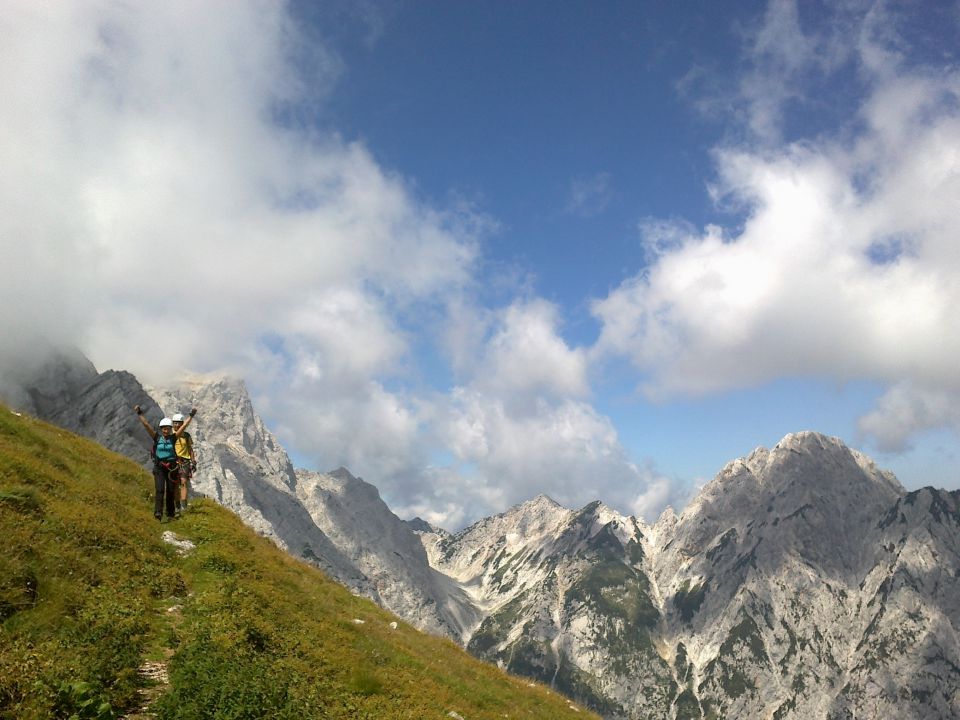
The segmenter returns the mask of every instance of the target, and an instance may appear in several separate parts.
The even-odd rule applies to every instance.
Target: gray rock
[[[57,347],[38,337],[32,347],[4,348],[0,353],[0,397],[16,409],[44,419],[62,410],[74,400],[98,376],[95,367],[80,351],[73,347]]]
[[[95,440],[104,446],[143,465],[149,465],[152,443],[149,434],[145,432],[133,409],[136,405],[140,405],[148,419],[156,426],[162,416],[160,409],[132,374],[122,371],[109,370],[97,376],[84,388],[62,410],[49,412],[45,419],[72,431]]]
[[[57,348],[45,346],[36,351],[29,364],[12,363],[2,369],[3,380],[0,384],[6,391],[5,399],[15,406],[42,419],[94,440],[106,447],[143,464],[148,464],[152,442],[135,415],[133,407],[139,404],[155,424],[161,416],[157,405],[132,374],[110,370],[98,374],[92,363],[75,348]]]
[[[479,614],[462,588],[454,581],[431,567],[420,539],[409,526],[390,511],[373,485],[353,476],[344,467],[327,474],[297,470],[297,495],[317,525],[348,558],[373,584],[375,593],[383,606],[404,618],[420,629],[449,636],[462,641],[478,620]]]

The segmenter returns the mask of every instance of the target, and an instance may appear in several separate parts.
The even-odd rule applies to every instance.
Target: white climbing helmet
[[[172,423],[183,422],[184,418],[183,414],[177,413],[172,418]]]
[[[159,427],[172,427],[173,423],[171,419],[167,417],[164,417],[159,423]]]

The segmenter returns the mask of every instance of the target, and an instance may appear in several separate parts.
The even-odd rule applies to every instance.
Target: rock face
[[[24,360],[24,364],[16,368],[5,368],[5,374],[11,374],[10,385],[19,385],[22,390],[20,404],[24,410],[40,417],[47,417],[73,403],[86,387],[96,380],[98,374],[94,366],[84,355],[73,347],[55,348],[51,347],[45,349],[36,357]]]
[[[152,443],[132,410],[138,403],[150,417],[160,418],[160,410],[135,377],[126,372],[110,370],[98,374],[93,364],[77,350],[70,348],[48,348],[29,365],[0,367],[4,400],[16,408],[95,440],[106,447],[142,463],[148,463]]]
[[[664,644],[682,681],[677,704],[686,717],[773,715],[777,717],[843,717],[833,699],[845,682],[870,621],[865,609],[873,594],[868,578],[883,559],[876,524],[904,493],[897,481],[836,440],[812,433],[790,435],[770,451],[763,449],[727,465],[675,522],[660,532],[652,568],[664,602]]]
[[[124,371],[109,370],[100,374],[89,384],[62,410],[49,413],[46,419],[79,434],[92,438],[101,444],[142,464],[149,463],[152,442],[133,411],[134,405],[140,405],[149,416],[158,411],[156,404],[144,390],[134,376]]]
[[[596,502],[577,512],[564,509],[544,495],[502,514],[482,521],[453,536],[424,535],[434,566],[463,583],[486,616],[468,642],[468,650],[513,672],[534,677],[608,715],[651,717],[668,706],[674,694],[674,680],[667,664],[657,651],[659,615],[656,594],[644,566],[645,529],[635,519],[624,517]]]
[[[411,527],[390,511],[374,486],[354,477],[344,467],[328,474],[297,470],[296,494],[316,524],[345,556],[359,569],[373,586],[373,594],[380,598],[381,604],[422,629],[462,641],[478,622],[480,614],[459,584],[431,567],[423,546]]]

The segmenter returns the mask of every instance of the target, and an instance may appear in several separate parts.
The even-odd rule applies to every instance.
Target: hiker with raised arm
[[[154,442],[151,456],[154,461],[153,473],[155,482],[155,508],[154,517],[158,520],[162,520],[164,505],[168,519],[174,519],[176,512],[175,504],[176,486],[179,467],[176,451],[176,442],[183,434],[195,415],[196,409],[191,409],[189,417],[178,429],[174,430],[172,420],[166,416],[159,422],[158,429],[154,428],[144,416],[141,408],[138,404],[134,409],[140,421]]]
[[[189,432],[183,432],[175,442],[176,453],[179,467],[178,471],[179,481],[175,505],[178,513],[188,509],[188,498],[189,484],[197,465],[191,436]],[[184,423],[184,416],[178,412],[172,418],[174,433],[178,431]]]

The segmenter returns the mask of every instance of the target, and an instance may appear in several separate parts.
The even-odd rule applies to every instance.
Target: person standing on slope
[[[196,468],[196,459],[192,443],[192,438],[189,432],[184,432],[176,439],[175,446],[178,464],[179,493],[176,497],[176,509],[178,513],[188,508],[188,485]],[[184,416],[178,412],[172,418],[174,434],[178,432],[184,423]]]
[[[165,504],[168,520],[175,516],[175,482],[177,477],[178,465],[175,447],[176,441],[183,433],[196,413],[195,408],[190,411],[190,418],[175,432],[171,418],[164,417],[160,422],[156,431],[143,415],[142,408],[138,405],[133,409],[154,443],[151,455],[154,461],[153,473],[155,482],[155,508],[154,517],[158,520],[162,520],[162,512]]]

